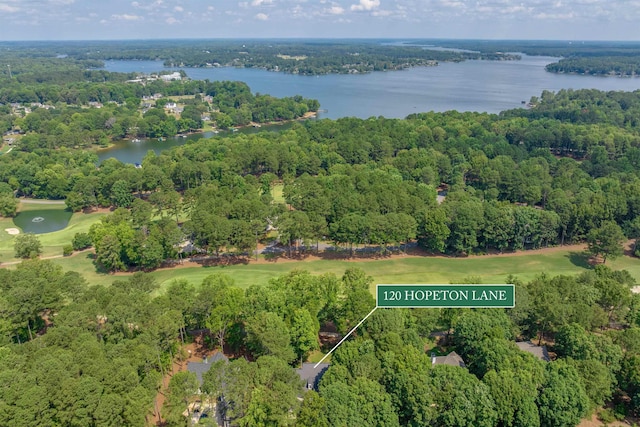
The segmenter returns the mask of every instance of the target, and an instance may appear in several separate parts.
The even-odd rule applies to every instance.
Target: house
[[[445,356],[435,356],[434,352],[431,355],[431,359],[432,365],[444,365],[457,366],[465,368],[467,366],[463,360],[454,350]]]
[[[177,104],[174,102],[168,102],[165,104],[165,108],[168,109],[173,110],[177,108]]]
[[[203,376],[211,367],[215,363],[221,360],[228,362],[228,358],[221,352],[216,352],[213,356],[205,358],[202,362],[188,362],[187,366],[187,370],[196,374],[196,375],[201,386],[203,382]]]
[[[182,79],[181,74],[178,72],[172,72],[174,73],[163,75],[161,75],[160,77],[163,81],[170,82],[168,81],[178,80],[178,81]]]
[[[303,363],[301,368],[296,369],[296,373],[300,376],[301,380],[305,382],[305,388],[309,390],[318,390],[319,382],[326,371],[330,365],[329,363],[322,363],[317,366],[317,369],[315,363]]]
[[[521,350],[529,353],[541,360],[548,362],[550,361],[550,357],[546,346],[538,346],[534,345],[531,341],[525,341],[521,342],[516,342],[516,344],[519,348]]]

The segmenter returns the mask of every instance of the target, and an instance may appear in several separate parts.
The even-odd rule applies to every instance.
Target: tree
[[[398,417],[393,408],[389,394],[377,383],[366,378],[357,378],[351,386],[341,382],[333,383],[321,391],[321,396],[326,400],[327,414],[329,425],[336,426],[353,426],[372,427],[381,426],[390,427],[399,426]]]
[[[79,232],[75,234],[72,240],[72,244],[73,250],[82,250],[92,246],[91,238],[88,233]]]
[[[326,400],[313,390],[309,390],[305,395],[301,406],[296,418],[296,427],[329,427],[328,421],[327,419]]]
[[[8,194],[4,193],[5,194],[0,194],[0,216],[5,217],[13,217],[16,215],[18,204],[17,200],[12,193]]]
[[[34,258],[38,256],[42,253],[42,245],[40,241],[37,236],[31,233],[27,233],[23,234],[20,234],[15,237],[14,248],[16,258]]]
[[[167,401],[167,412],[166,419],[176,425],[186,425],[187,419],[184,418],[182,414],[186,409],[190,416],[189,403],[190,399],[197,393],[199,387],[199,383],[195,373],[187,371],[179,372],[172,376],[169,383]]]
[[[448,225],[449,221],[444,210],[439,207],[418,211],[417,218],[417,231],[418,243],[422,246],[431,251],[440,252],[444,252],[446,248],[446,243],[450,233]]]
[[[111,188],[111,192],[110,196],[113,204],[118,207],[128,207],[132,204],[133,198],[129,182],[123,179],[119,179],[113,184]]]
[[[540,393],[537,400],[542,427],[573,427],[578,424],[589,408],[589,398],[585,392],[584,387],[575,368],[562,361],[556,361],[546,365],[545,379]]]
[[[455,366],[443,365],[437,365],[430,370],[430,384],[434,393],[433,397],[436,415],[434,425],[446,427],[491,427],[496,425],[497,417],[494,400],[490,394],[489,388],[466,370]]]
[[[122,246],[118,238],[114,235],[108,234],[102,238],[100,242],[96,246],[97,261],[103,265],[108,271],[117,271],[125,268],[125,264],[122,258]]]
[[[207,321],[207,326],[216,337],[221,351],[224,349],[225,340],[228,330],[241,318],[244,301],[244,291],[236,287],[228,286],[225,282],[219,281],[213,285],[213,290],[212,294],[214,306]]]
[[[288,363],[295,359],[295,354],[290,344],[290,334],[289,329],[281,318],[277,314],[270,312],[262,312],[251,318],[246,321],[247,341],[247,346],[251,351],[254,356],[271,355],[281,359]]]
[[[303,361],[310,352],[319,349],[318,335],[319,329],[319,324],[317,320],[312,318],[308,310],[304,309],[295,309],[291,323],[291,341],[299,360]]]
[[[587,236],[588,249],[591,254],[595,256],[603,256],[603,263],[606,263],[607,258],[617,258],[623,254],[623,244],[626,239],[619,225],[612,221],[605,221],[602,226],[589,232]]]

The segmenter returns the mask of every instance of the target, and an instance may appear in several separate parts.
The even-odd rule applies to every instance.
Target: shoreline
[[[296,122],[300,122],[312,119],[317,119],[319,111],[309,111],[302,116],[291,120],[277,121],[273,121],[261,123],[250,122],[250,124],[234,126],[227,129],[222,129],[211,127],[211,130],[204,130],[204,128],[195,131],[191,131],[183,133],[179,133],[169,137],[162,137],[165,138],[185,138],[189,136],[198,135],[204,136],[205,133],[211,132],[217,135],[217,132],[226,132],[230,134],[239,129],[258,128],[266,126],[281,126]],[[94,146],[88,149],[93,152],[101,152],[108,151],[116,147],[122,143],[132,144],[133,139],[125,139],[127,138],[116,141],[110,141],[107,146]],[[158,138],[145,138],[144,141],[150,141]]]

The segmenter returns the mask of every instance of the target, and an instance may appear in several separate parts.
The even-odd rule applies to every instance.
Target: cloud
[[[257,13],[259,14],[255,15],[256,19],[263,21],[267,21],[269,18],[270,17],[266,14],[262,13]]]
[[[345,9],[339,6],[332,6],[332,7],[326,10],[329,14],[336,15],[341,15],[344,13]]]
[[[175,6],[174,9],[174,11],[179,12],[183,12],[184,10],[184,8],[180,6]]]
[[[21,8],[13,6],[3,3],[0,3],[0,11],[4,12],[11,13],[19,12]]]
[[[135,21],[142,20],[142,17],[137,15],[125,14],[117,15],[119,14],[115,14],[110,17],[115,20],[131,21]]]
[[[253,0],[251,3],[252,6],[256,7],[264,5],[268,5],[273,4],[273,0]]]
[[[178,23],[180,23],[181,22],[172,16],[169,16],[165,21],[167,24],[172,25]]]
[[[165,7],[164,5],[164,1],[162,0],[156,0],[152,2],[147,4],[136,1],[132,2],[131,5],[135,8],[148,11],[152,11],[161,8]]]
[[[359,4],[355,4],[351,5],[350,9],[353,11],[370,11],[375,9],[380,6],[380,0],[359,0]]]

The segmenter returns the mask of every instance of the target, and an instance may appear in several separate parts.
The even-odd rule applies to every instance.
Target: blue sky
[[[360,0],[115,0],[0,0],[0,40],[107,39],[300,37],[309,38],[373,37],[390,38],[466,38],[596,40],[640,40],[640,0]]]

